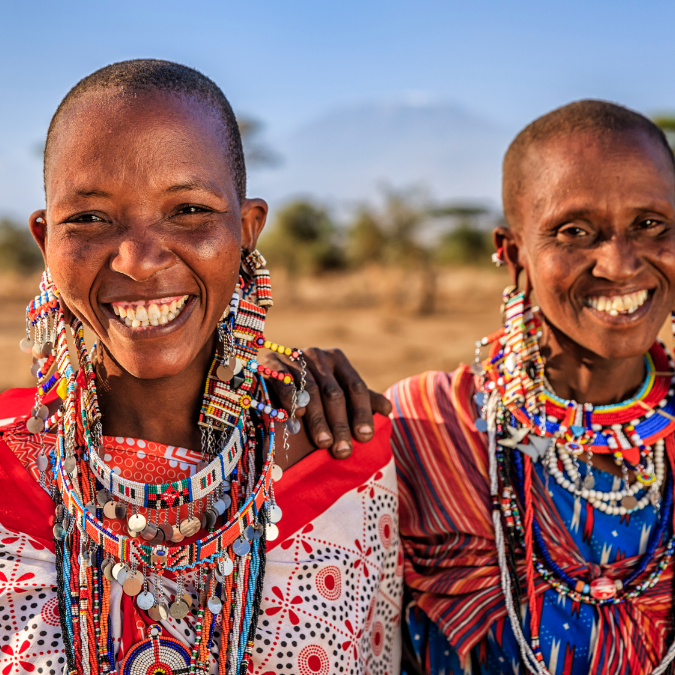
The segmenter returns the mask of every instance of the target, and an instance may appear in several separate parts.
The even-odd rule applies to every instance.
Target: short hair
[[[119,89],[124,95],[152,91],[164,91],[191,98],[196,98],[212,108],[221,119],[224,129],[225,147],[238,199],[241,204],[246,195],[246,172],[244,155],[240,131],[232,107],[222,91],[211,79],[194,69],[174,62],[154,59],[135,59],[111,64],[100,69],[80,80],[67,94],[59,105],[50,122],[45,145],[43,171],[46,190],[46,174],[55,132],[64,113],[71,104],[92,92],[108,89]]]
[[[605,101],[588,99],[574,102],[556,109],[533,121],[518,134],[509,147],[505,155],[503,165],[502,198],[505,217],[509,226],[514,227],[518,224],[518,200],[525,188],[527,178],[523,165],[528,152],[534,145],[579,132],[590,131],[616,132],[623,134],[630,132],[643,132],[660,144],[669,157],[675,173],[675,158],[664,132],[651,120],[639,113],[617,104]]]

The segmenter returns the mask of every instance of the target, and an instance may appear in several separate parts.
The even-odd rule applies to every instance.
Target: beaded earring
[[[107,639],[112,584],[117,583],[154,622],[184,618],[192,601],[185,590],[187,574],[193,579],[200,599],[197,615],[197,639],[192,649],[152,628],[147,639],[129,650],[120,671],[131,675],[146,670],[148,649],[154,652],[152,667],[199,673],[209,672],[209,650],[217,621],[221,625],[220,652],[230,672],[244,672],[251,660],[264,575],[266,541],[276,540],[281,512],[274,499],[274,484],[284,473],[275,461],[275,423],[289,420],[286,411],[272,407],[263,375],[293,385],[290,375],[258,366],[257,354],[262,347],[284,354],[302,366],[301,391],[293,393],[295,402],[309,398],[304,389],[304,359],[301,351],[273,343],[263,337],[266,309],[272,305],[269,276],[263,257],[256,251],[244,254],[238,285],[221,323],[223,350],[217,350],[207,376],[198,423],[203,435],[203,461],[193,476],[161,485],[144,484],[124,477],[106,465],[94,370],[84,339],[82,323],[76,318],[70,323],[80,365],[77,375],[71,363],[66,335],[67,326],[49,271],[42,276],[39,294],[27,309],[27,336],[21,342],[21,349],[33,352],[38,380],[36,404],[26,425],[33,434],[56,428],[56,443],[48,458],[43,451],[38,458],[40,481],[57,502],[54,530],[60,615],[68,672],[79,672],[82,661],[97,660],[102,672],[114,672],[115,656],[112,642]],[[51,418],[41,400],[56,387],[63,403]],[[176,574],[178,593],[172,603],[161,583],[165,571]],[[111,531],[103,518],[126,520],[128,535]],[[187,546],[179,543],[205,529],[205,535]],[[176,509],[175,525],[168,518],[170,508]],[[289,433],[284,429],[284,447]]]

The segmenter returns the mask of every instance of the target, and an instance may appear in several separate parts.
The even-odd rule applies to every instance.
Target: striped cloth
[[[487,437],[475,430],[474,378],[465,365],[453,373],[429,372],[400,382],[387,392],[394,407],[393,446],[398,468],[401,535],[405,557],[405,581],[413,599],[406,613],[412,643],[426,673],[518,673],[518,650],[507,618],[500,584],[489,493]],[[536,586],[540,608],[542,649],[551,673],[566,675],[586,674],[621,675],[650,673],[666,651],[673,576],[672,563],[655,587],[634,600],[599,608],[562,599],[539,577]],[[658,517],[651,508],[621,519],[591,509],[550,480],[538,463],[533,483],[535,508],[550,552],[558,563],[576,578],[623,577],[634,566]],[[612,483],[614,477],[595,470],[596,479]],[[524,607],[525,631],[529,635],[528,618]],[[647,569],[647,575],[656,567],[653,561]],[[524,561],[521,578],[524,585]]]

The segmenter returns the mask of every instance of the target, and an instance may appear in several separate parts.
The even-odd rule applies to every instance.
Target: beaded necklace
[[[672,361],[661,344],[655,344],[646,356],[647,378],[633,398],[615,405],[595,407],[561,399],[546,389],[544,366],[538,347],[540,324],[524,295],[506,289],[504,307],[505,329],[476,342],[477,357],[472,369],[482,382],[476,401],[482,415],[476,420],[476,430],[489,432],[490,480],[496,545],[507,612],[525,666],[529,672],[548,675],[539,643],[539,615],[535,593],[535,574],[539,574],[558,594],[593,605],[615,604],[637,596],[656,585],[675,551],[675,535],[664,540],[673,515],[673,477],[668,475],[663,505],[659,498],[665,475],[664,440],[673,445],[672,433],[675,428]],[[532,462],[540,459],[561,486],[610,515],[623,516],[650,503],[661,512],[659,521],[637,566],[623,579],[600,578],[589,581],[574,578],[555,562],[546,545],[532,500]],[[611,452],[622,473],[624,486],[619,492],[599,493],[593,489],[592,454]],[[530,642],[524,637],[520,616],[521,592],[516,566],[516,550],[524,550],[527,603],[530,611]],[[653,672],[661,675],[675,659],[675,641]],[[575,459],[585,451],[589,463],[583,483]],[[479,348],[492,344],[488,361],[480,362]],[[638,583],[662,546],[655,567],[646,579]],[[636,470],[636,484],[629,485],[629,468]],[[515,490],[509,473],[515,472]]]
[[[146,674],[151,665],[154,672],[207,673],[216,622],[221,623],[220,673],[246,672],[251,658],[264,577],[266,541],[276,539],[281,512],[274,500],[274,482],[284,474],[275,461],[275,422],[289,420],[285,411],[273,408],[256,358],[260,346],[271,348],[262,337],[266,308],[271,305],[269,277],[263,257],[256,252],[244,256],[239,284],[219,327],[224,352],[216,354],[207,375],[198,423],[202,430],[203,460],[194,476],[157,486],[133,481],[112,470],[102,458],[102,433],[93,366],[86,348],[81,323],[76,318],[71,325],[80,367],[77,377],[69,360],[65,321],[58,302],[58,294],[47,272],[43,276],[40,295],[28,306],[27,336],[20,347],[34,355],[38,380],[36,404],[26,425],[30,432],[41,434],[56,425],[57,435],[54,452],[37,456],[41,483],[57,502],[54,530],[60,614],[69,673]],[[184,589],[193,582],[198,595],[196,643],[190,648],[154,627],[146,639],[131,648],[117,667],[110,632],[110,594],[115,583],[155,622],[186,617],[193,600]],[[64,403],[51,418],[41,400],[55,386]],[[115,533],[103,523],[103,517],[126,519],[130,536]],[[162,588],[162,577],[168,573],[176,577],[177,591],[172,602]],[[166,521],[166,508],[176,508],[176,525]],[[206,534],[188,544],[175,545],[204,529]],[[301,350],[290,349],[290,358],[304,364]],[[275,373],[283,383],[293,387],[290,375]],[[308,398],[303,385],[293,400]],[[187,517],[180,519],[180,506],[187,506]],[[284,447],[289,430],[284,428]]]

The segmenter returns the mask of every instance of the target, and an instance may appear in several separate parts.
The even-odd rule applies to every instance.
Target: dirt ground
[[[508,282],[505,272],[489,268],[444,270],[436,274],[436,307],[433,313],[421,316],[418,311],[422,289],[422,276],[410,271],[373,269],[291,281],[273,272],[273,291],[275,306],[269,311],[266,336],[280,344],[301,347],[338,347],[346,353],[371,388],[381,391],[401,378],[430,369],[452,370],[459,362],[473,359],[475,340],[498,328],[501,291]],[[31,357],[19,351],[18,343],[25,334],[25,306],[35,294],[39,278],[20,278],[0,276],[0,391],[17,386],[32,386],[34,381],[30,374]]]

